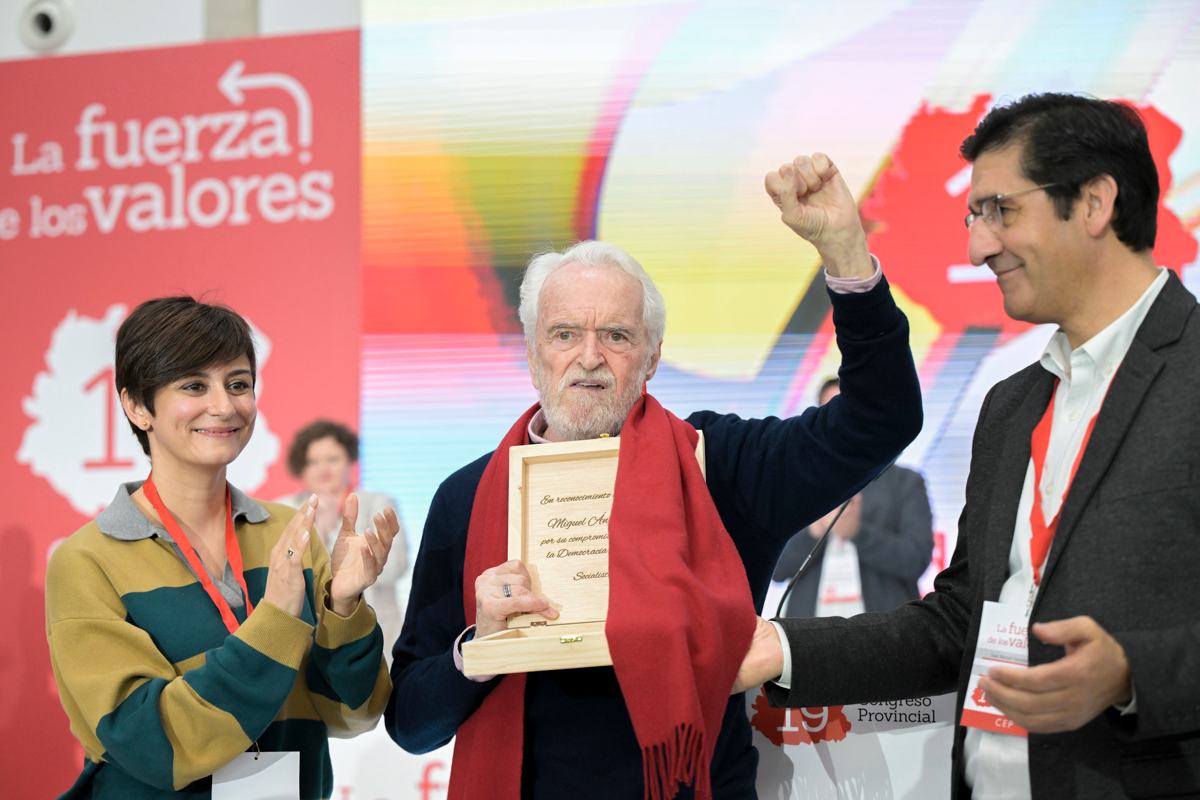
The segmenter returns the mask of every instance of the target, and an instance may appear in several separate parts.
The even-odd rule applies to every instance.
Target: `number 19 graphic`
[[[104,394],[104,436],[104,454],[101,458],[85,460],[83,465],[85,469],[128,468],[134,465],[133,459],[119,459],[116,454],[116,428],[124,418],[124,414],[119,405],[113,384],[114,371],[112,366],[107,366],[84,384],[84,391],[89,393],[98,388]]]

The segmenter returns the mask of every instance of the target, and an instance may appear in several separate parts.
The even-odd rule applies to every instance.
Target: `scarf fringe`
[[[670,800],[675,797],[681,784],[694,786],[696,800],[708,800],[711,796],[710,775],[698,773],[698,765],[703,762],[702,757],[705,751],[704,734],[692,724],[684,723],[676,727],[671,741],[644,747],[642,753],[645,800]]]

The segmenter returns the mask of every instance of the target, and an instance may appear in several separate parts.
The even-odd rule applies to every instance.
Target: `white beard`
[[[617,435],[630,411],[641,395],[647,369],[641,371],[640,379],[630,383],[620,395],[614,394],[615,378],[606,366],[591,371],[575,367],[568,371],[555,387],[550,387],[537,356],[531,359],[533,379],[548,427],[560,438],[567,441],[596,438],[604,434]],[[608,387],[591,397],[587,391],[577,391],[571,402],[564,402],[562,396],[571,384],[580,380],[590,380]]]

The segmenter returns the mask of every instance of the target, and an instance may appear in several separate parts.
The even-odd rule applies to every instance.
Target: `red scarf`
[[[730,690],[755,628],[755,613],[743,564],[719,517],[694,454],[697,431],[664,409],[652,396],[644,395],[630,412],[621,431],[619,460],[609,527],[610,591],[606,631],[615,672],[642,752],[645,798],[658,800],[675,797],[680,783],[694,785],[697,800],[711,798],[710,764]],[[484,797],[516,798],[520,795],[523,740],[525,674],[506,675],[457,733],[449,794],[450,800]],[[474,580],[481,572],[507,560],[508,448],[523,444],[536,404],[512,426],[489,461],[476,491],[469,527],[463,584],[463,599],[468,625],[475,622]]]

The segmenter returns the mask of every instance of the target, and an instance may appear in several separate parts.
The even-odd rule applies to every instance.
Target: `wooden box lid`
[[[530,573],[533,590],[549,598],[560,616],[549,625],[562,626],[605,620],[608,602],[608,521],[612,505],[620,441],[617,436],[588,440],[520,446],[510,448],[509,537],[508,556],[523,561]],[[509,628],[519,628],[548,623],[540,614],[524,614],[509,619]]]
[[[510,447],[509,527],[508,558],[523,560],[531,576],[531,589],[548,597],[560,616],[552,622],[535,613],[510,617],[507,629],[463,644],[464,674],[471,676],[608,665],[612,663],[604,631],[608,602],[608,521],[612,505],[620,443],[619,437]],[[695,451],[702,470],[705,464],[702,431]]]

